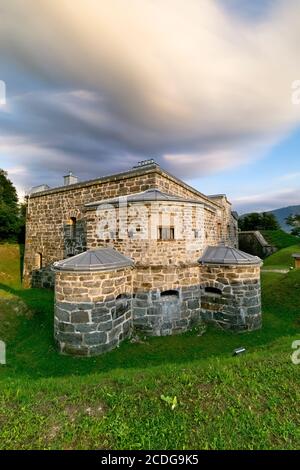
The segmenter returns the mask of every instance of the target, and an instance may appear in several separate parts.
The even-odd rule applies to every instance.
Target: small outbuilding
[[[291,256],[294,258],[295,262],[295,267],[296,269],[300,269],[300,253],[296,253]]]

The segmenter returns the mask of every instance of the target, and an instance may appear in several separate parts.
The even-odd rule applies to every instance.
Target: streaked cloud
[[[275,209],[282,207],[286,207],[295,205],[299,204],[300,198],[300,188],[284,188],[277,191],[245,196],[237,198],[232,201],[237,209],[242,208],[241,212],[244,213],[251,212],[254,210],[259,212],[262,211],[267,211]]]
[[[262,158],[265,151],[300,124],[300,106],[291,105],[291,83],[299,77],[300,1],[255,2],[250,10],[243,1],[199,0],[85,0],[25,0],[0,1],[0,51],[3,65],[1,73],[7,85],[7,107],[0,110],[0,165],[10,170],[13,180],[22,188],[45,182],[51,185],[59,185],[61,176],[70,168],[83,179],[128,168],[140,159],[153,157],[169,170],[184,178],[200,177],[244,165]],[[24,169],[14,174],[14,168]]]

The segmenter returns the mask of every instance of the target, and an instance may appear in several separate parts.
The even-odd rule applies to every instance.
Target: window
[[[221,239],[222,235],[222,227],[221,223],[218,223],[217,226],[217,236],[219,240]]]
[[[222,294],[222,291],[220,289],[213,287],[206,287],[205,290],[205,294],[211,296],[215,296],[213,297],[219,296],[219,298]]]
[[[71,217],[69,221],[70,231],[70,238],[75,239],[76,237],[76,227],[77,221],[75,217]]]
[[[179,292],[175,290],[169,290],[161,292],[161,297],[168,297],[172,296],[178,298],[179,296]]]
[[[35,258],[35,268],[37,269],[41,269],[42,267],[42,254],[40,253],[36,253]]]
[[[160,226],[158,229],[158,239],[161,240],[174,240],[175,238],[175,231],[174,227],[166,227]]]

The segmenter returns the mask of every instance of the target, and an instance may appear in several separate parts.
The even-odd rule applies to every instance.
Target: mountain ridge
[[[276,209],[268,211],[261,211],[257,213],[272,213],[276,218],[282,229],[289,233],[290,233],[292,228],[286,224],[286,223],[285,219],[291,215],[293,215],[300,214],[300,205],[292,205],[294,206],[289,206]],[[249,214],[248,212],[247,214],[245,214],[241,215],[242,218]]]

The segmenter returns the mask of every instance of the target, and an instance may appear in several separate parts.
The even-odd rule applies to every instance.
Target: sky
[[[153,158],[164,168],[206,194],[226,193],[239,213],[268,210],[300,203],[300,170],[299,155],[300,133],[300,0],[75,0],[0,0],[0,168],[6,170],[22,196],[31,186],[46,184],[53,187],[62,185],[62,176],[71,171],[83,180],[127,170],[141,160]],[[5,105],[1,99],[1,83],[6,85]]]

